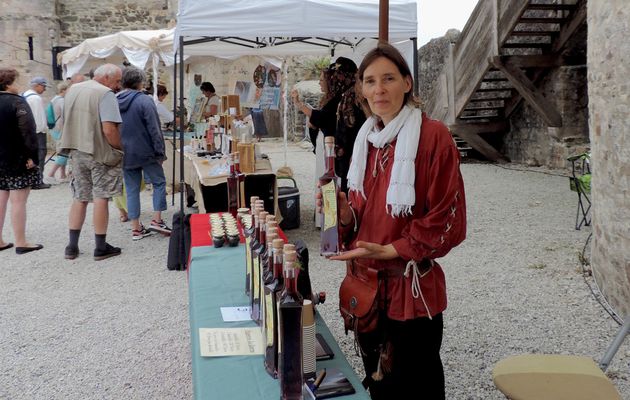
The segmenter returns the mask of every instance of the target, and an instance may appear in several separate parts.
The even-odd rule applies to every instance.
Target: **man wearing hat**
[[[47,119],[43,100],[40,95],[50,86],[45,78],[41,77],[34,77],[30,82],[30,89],[23,93],[23,95],[30,107],[36,124],[36,128],[38,143],[38,157],[37,164],[39,168],[39,181],[38,185],[32,187],[32,189],[45,189],[50,188],[50,184],[43,183],[43,173],[47,149]]]

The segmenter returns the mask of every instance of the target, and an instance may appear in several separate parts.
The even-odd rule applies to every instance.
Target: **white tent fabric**
[[[210,42],[187,45],[185,53],[192,56],[199,55],[230,58],[245,55],[307,55],[330,54],[332,47],[343,48],[332,41],[344,42],[351,48],[366,38],[378,38],[379,4],[377,0],[180,0],[177,24],[174,41],[175,48],[179,45],[179,37],[190,39],[205,37],[218,38]],[[389,42],[396,42],[417,37],[417,9],[415,0],[391,0],[389,10]],[[305,41],[295,41],[301,37]],[[238,40],[244,38],[250,42]]]
[[[87,39],[78,45],[61,53],[61,61],[65,77],[69,77],[76,73],[81,72],[91,58],[98,59],[100,64],[104,58],[113,63],[120,63],[124,57],[134,66],[144,70],[150,58],[155,72],[160,59],[167,66],[172,65],[174,61],[174,52],[173,47],[174,29],[166,29],[164,30],[126,31],[95,38]]]

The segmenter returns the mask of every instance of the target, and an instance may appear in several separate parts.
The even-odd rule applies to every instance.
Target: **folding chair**
[[[582,225],[589,226],[591,222],[589,214],[591,207],[591,201],[590,197],[591,191],[591,178],[590,157],[590,153],[582,153],[582,154],[571,156],[566,159],[572,163],[572,175],[570,178],[570,189],[578,194],[578,202],[576,214],[576,230],[580,230]]]
[[[621,400],[621,396],[611,381],[604,373],[630,330],[630,316],[627,316],[624,323],[598,365],[590,357],[563,355],[524,355],[512,356],[498,362],[493,370],[493,379],[496,386],[508,399],[517,400]]]

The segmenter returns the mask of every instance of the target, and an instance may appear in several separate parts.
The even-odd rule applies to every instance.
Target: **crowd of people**
[[[44,77],[35,77],[30,80],[30,89],[20,93],[17,70],[10,68],[0,68],[0,123],[5,129],[0,138],[0,251],[14,247],[18,255],[42,249],[43,244],[31,244],[25,239],[27,199],[31,189],[48,189],[53,184],[69,182],[72,199],[68,220],[69,238],[64,253],[65,259],[76,259],[80,254],[78,243],[89,203],[93,204],[93,220],[95,241],[94,260],[102,260],[121,254],[121,249],[106,242],[110,199],[122,196],[125,187],[125,201],[131,223],[133,241],[158,233],[169,237],[171,231],[160,215],[166,208],[166,181],[161,165],[166,156],[158,108],[167,92],[155,101],[141,90],[147,82],[144,72],[134,67],[122,69],[112,64],[105,64],[94,70],[90,80],[79,74],[57,85],[57,93],[47,108],[41,95],[50,85]],[[140,191],[144,176],[152,183],[153,217],[147,228],[140,222]],[[1,235],[9,203],[15,243],[5,242]],[[55,143],[54,162],[48,174],[44,176],[48,145],[47,140],[49,132]]]

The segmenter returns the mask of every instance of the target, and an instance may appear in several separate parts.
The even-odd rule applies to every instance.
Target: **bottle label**
[[[247,236],[245,244],[246,252],[246,271],[247,275],[251,276],[252,265],[251,260],[251,250],[250,248],[251,238]]]
[[[273,346],[273,333],[275,329],[274,323],[273,312],[273,308],[272,310],[273,304],[273,292],[265,290],[265,317],[266,315],[265,323],[266,331],[265,329],[266,335],[266,341],[267,347]]]
[[[258,257],[254,257],[253,272],[254,293],[253,294],[254,299],[259,300],[260,296],[259,289],[260,277],[259,279],[260,271],[260,265]]]
[[[324,231],[337,226],[337,198],[336,187],[335,183],[332,179],[330,182],[326,184],[321,187],[323,204],[324,222],[323,230]]]

